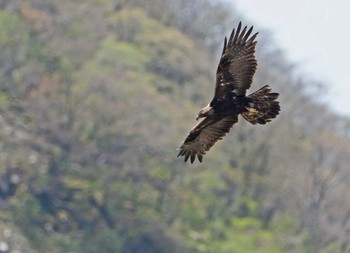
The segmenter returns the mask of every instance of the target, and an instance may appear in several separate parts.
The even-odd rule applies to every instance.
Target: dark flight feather
[[[229,132],[231,128],[238,120],[238,116],[231,116],[223,118],[206,118],[196,125],[191,131],[186,139],[184,143],[181,147],[178,156],[185,156],[185,163],[191,157],[191,163],[194,162],[196,155],[201,163],[202,159],[205,154],[217,141],[221,139]]]
[[[254,41],[258,33],[256,33],[249,39],[248,39],[253,30],[253,26],[246,32],[247,27],[244,28],[241,33],[241,23],[239,23],[237,31],[233,30],[228,41],[224,40],[224,48],[218,67],[216,75],[216,87],[214,97],[218,98],[231,91],[232,92],[239,96],[245,95],[247,89],[249,89],[251,85],[253,76],[255,74],[257,63],[254,55],[255,51],[256,41]]]

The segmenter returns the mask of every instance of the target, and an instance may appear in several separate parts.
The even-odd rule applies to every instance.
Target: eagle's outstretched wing
[[[235,116],[226,117],[222,118],[212,117],[203,119],[200,123],[195,126],[191,131],[180,148],[178,156],[185,156],[185,162],[190,158],[192,164],[197,156],[198,160],[202,163],[203,156],[217,141],[222,139],[230,130],[233,125],[238,121],[238,115]]]
[[[228,41],[226,37],[225,38],[222,55],[218,67],[216,75],[216,85],[214,99],[222,97],[229,92],[233,92],[237,96],[244,96],[247,90],[251,85],[253,76],[256,70],[257,63],[254,55],[256,43],[255,39],[258,33],[256,33],[249,38],[250,34],[252,33],[253,27],[248,30],[245,26],[241,32],[241,21],[236,30],[234,28]]]

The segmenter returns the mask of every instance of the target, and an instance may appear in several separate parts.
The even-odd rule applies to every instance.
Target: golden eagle
[[[242,25],[240,21],[236,31],[234,28],[229,39],[225,37],[222,55],[218,67],[216,75],[216,84],[214,98],[207,106],[200,110],[196,119],[205,118],[192,129],[179,150],[178,157],[185,156],[185,162],[190,158],[192,164],[196,157],[202,163],[203,156],[216,142],[224,137],[238,120],[239,113],[248,121],[252,124],[264,124],[270,121],[278,115],[280,110],[279,102],[275,100],[279,97],[279,93],[272,93],[270,87],[266,85],[250,95],[246,96],[246,90],[250,88],[253,76],[256,70],[257,63],[254,55],[256,43],[255,39],[258,33],[256,33],[250,37],[253,27],[247,31],[247,26],[241,30]]]

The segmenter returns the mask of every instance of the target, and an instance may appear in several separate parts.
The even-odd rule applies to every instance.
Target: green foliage
[[[8,109],[9,105],[9,99],[8,94],[4,93],[6,92],[1,92],[0,95],[0,107],[2,111],[4,111]]]
[[[231,133],[208,154],[202,164],[189,165],[175,159],[176,149],[193,125],[196,112],[212,95],[216,62],[212,57],[217,38],[209,35],[218,33],[222,39],[224,27],[229,23],[228,10],[205,0],[177,1],[107,1],[50,1],[43,3],[17,3],[12,12],[0,11],[0,115],[0,239],[5,219],[18,235],[11,244],[11,251],[32,252],[112,252],[124,253],[139,252],[157,253],[200,252],[270,252],[344,252],[349,242],[344,239],[345,227],[336,225],[346,218],[349,201],[339,201],[348,188],[342,179],[349,162],[349,139],[334,131],[344,125],[344,133],[349,127],[342,120],[325,112],[320,105],[308,101],[301,86],[285,69],[286,63],[280,56],[270,55],[261,58],[261,73],[255,77],[260,81],[273,80],[277,91],[282,94],[282,115],[266,127],[254,127],[242,122],[235,125]],[[323,223],[332,220],[339,236],[330,235]],[[279,59],[278,67],[269,59]],[[13,245],[24,245],[16,249]]]
[[[120,252],[120,250],[123,244],[122,240],[121,235],[114,230],[112,229],[97,229],[99,230],[88,231],[84,236],[79,252],[93,253],[98,252]]]
[[[117,67],[114,65],[118,64],[117,68],[118,67],[138,71],[142,69],[146,61],[147,56],[130,43],[126,43],[122,42],[116,40],[111,37],[108,37],[102,41],[101,46],[101,50],[99,50],[96,56],[96,59],[101,67]]]
[[[0,34],[0,39],[1,47],[11,47],[16,45],[20,45],[19,42],[26,41],[28,41],[29,37],[28,28],[22,21],[17,14],[4,12],[5,11],[0,11],[0,25],[2,28]],[[23,46],[18,48],[20,50],[27,46],[24,42]],[[11,53],[7,50],[2,53]]]

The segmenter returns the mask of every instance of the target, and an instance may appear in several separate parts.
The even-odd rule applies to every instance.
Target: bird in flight
[[[194,126],[179,149],[178,157],[184,156],[185,162],[190,158],[191,163],[195,162],[196,156],[201,163],[204,156],[217,141],[222,139],[230,130],[233,125],[238,122],[238,115],[242,115],[242,117],[252,124],[265,124],[270,121],[278,115],[280,110],[280,106],[277,100],[279,94],[272,92],[270,86],[266,85],[249,95],[246,95],[246,91],[250,88],[257,65],[255,54],[256,40],[257,32],[251,36],[253,26],[248,31],[246,26],[242,29],[241,21],[237,28],[233,30],[229,39],[225,37],[222,55],[216,73],[216,83],[214,96],[211,102],[207,106],[200,110],[196,119],[205,118],[195,126]]]

